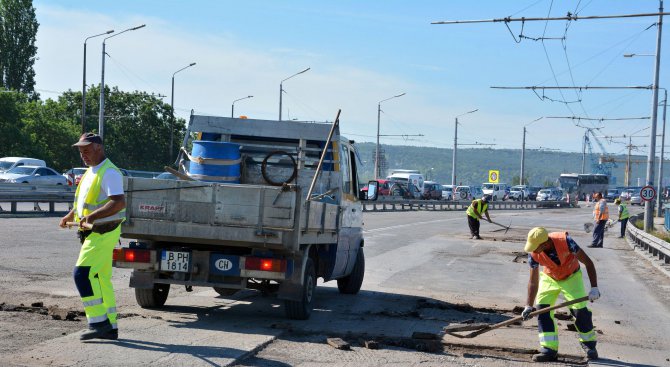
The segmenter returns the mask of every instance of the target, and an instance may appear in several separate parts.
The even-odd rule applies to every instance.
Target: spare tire
[[[462,190],[459,194],[460,198],[464,200],[465,199],[467,198],[467,192],[463,191]]]

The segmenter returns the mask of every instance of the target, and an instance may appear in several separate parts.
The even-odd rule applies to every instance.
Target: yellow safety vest
[[[96,173],[93,173],[92,169],[90,166],[82,177],[80,182],[84,182],[86,176],[91,174],[95,175],[92,181],[91,186],[85,198],[82,213],[78,213],[78,198],[80,194],[81,185],[78,186],[75,193],[74,206],[74,213],[75,221],[79,222],[81,218],[100,208],[110,201],[109,197],[105,197],[102,201],[98,201],[101,191],[101,187],[102,179],[107,169],[112,169],[117,170],[120,174],[120,170],[108,159],[105,159],[104,163]],[[125,221],[125,209],[124,209],[110,216],[96,219],[94,223],[102,223],[114,221]]]
[[[473,200],[471,205],[467,208],[466,213],[468,215],[472,217],[477,220],[479,220],[479,217],[475,214],[475,210],[474,205],[477,205],[477,211],[481,217],[483,214],[487,209],[489,204],[483,202],[481,199],[475,199],[477,200]]]
[[[618,219],[626,219],[630,216],[627,208],[624,204],[620,204],[621,209],[620,218]]]

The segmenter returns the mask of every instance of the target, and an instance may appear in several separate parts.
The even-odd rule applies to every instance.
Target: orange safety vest
[[[556,264],[548,255],[543,252],[539,254],[531,253],[533,259],[544,267],[544,273],[554,279],[559,281],[567,278],[579,269],[579,263],[575,255],[569,251],[567,240],[567,232],[554,232],[547,234],[552,241],[561,265]]]
[[[604,220],[608,220],[609,218],[609,212],[606,200],[604,199],[600,199],[595,205],[594,212],[593,210],[594,215],[594,219],[598,221]],[[605,209],[601,212],[600,208],[603,203],[604,208]]]

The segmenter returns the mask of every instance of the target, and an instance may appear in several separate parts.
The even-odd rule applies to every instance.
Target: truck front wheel
[[[135,294],[136,300],[139,306],[143,308],[158,308],[162,307],[165,303],[169,294],[170,284],[154,284],[152,288],[148,289],[140,288],[135,288]]]
[[[285,310],[286,316],[290,319],[301,320],[305,320],[310,317],[313,307],[313,299],[316,287],[316,272],[312,259],[308,258],[306,262],[303,283],[302,297],[300,301],[285,300]]]
[[[352,271],[349,275],[343,278],[337,279],[337,283],[339,292],[343,294],[354,294],[358,293],[362,285],[365,269],[365,260],[363,250],[363,248],[360,248],[357,255],[356,262]]]

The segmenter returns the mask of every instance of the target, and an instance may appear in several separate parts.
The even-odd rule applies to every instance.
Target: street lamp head
[[[110,34],[114,32],[114,30],[110,30],[106,32],[104,33],[106,34]]]
[[[403,93],[395,96],[392,98],[395,98],[403,96],[407,93],[404,92]]]
[[[190,66],[188,67],[193,66],[197,64],[194,62],[188,65]]]
[[[135,27],[131,28],[130,30],[136,30],[142,28],[146,26],[146,24],[142,24],[142,25]]]

